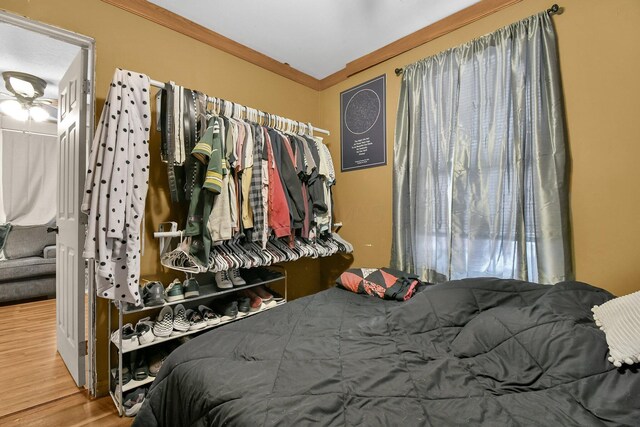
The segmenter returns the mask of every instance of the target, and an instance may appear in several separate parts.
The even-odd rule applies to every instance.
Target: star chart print
[[[386,164],[386,81],[386,76],[382,75],[341,93],[341,170],[347,171],[377,166]]]

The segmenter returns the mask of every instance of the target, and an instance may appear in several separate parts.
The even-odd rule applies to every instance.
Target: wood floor
[[[5,426],[101,426],[129,426],[133,420],[126,418],[120,418],[109,396],[91,400],[84,388],[77,388],[56,350],[55,315],[55,300],[44,300],[0,307],[0,381],[2,385],[0,399],[0,425]]]

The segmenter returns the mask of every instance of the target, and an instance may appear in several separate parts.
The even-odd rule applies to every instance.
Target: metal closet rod
[[[26,134],[33,135],[42,136],[53,137],[57,137],[57,135],[56,134],[33,131],[17,129],[7,128],[0,128],[0,131],[4,131],[9,132]]]
[[[330,136],[330,132],[327,130],[315,127],[310,124],[312,123],[306,123],[293,120],[290,119],[282,118],[289,121],[293,123],[298,123],[298,124],[302,123],[310,129],[311,133],[316,132],[322,133]],[[162,89],[165,87],[165,83],[156,80],[150,79],[150,84],[155,87]],[[246,111],[247,107],[241,104],[233,103],[237,106]],[[208,98],[209,101],[215,101],[215,98],[209,97]],[[262,112],[256,109],[254,110]],[[275,116],[281,118],[280,116]]]
[[[561,14],[563,10],[562,8],[557,5],[559,4],[553,4],[551,7],[546,10],[546,12],[549,16],[557,14]],[[403,72],[404,71],[404,67],[400,68],[395,68],[395,72],[396,76],[400,76]]]

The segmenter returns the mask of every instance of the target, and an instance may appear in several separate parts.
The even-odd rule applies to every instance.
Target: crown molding
[[[317,79],[263,54],[204,27],[170,11],[145,0],[102,0],[102,1],[185,35],[265,69],[315,90],[321,91],[345,80],[351,76],[456,30],[505,8],[523,0],[482,0],[460,11],[355,60],[348,63],[345,68],[322,79]]]
[[[523,0],[483,0],[417,31],[353,61],[348,63],[345,68],[320,80],[319,85],[319,90],[323,90],[345,80],[349,77],[408,51],[454,31]]]
[[[261,53],[187,19],[170,11],[145,0],[102,0],[102,1],[185,35],[272,72],[313,89],[318,90],[319,80]]]

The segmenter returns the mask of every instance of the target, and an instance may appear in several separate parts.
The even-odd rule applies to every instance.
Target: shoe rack
[[[124,403],[123,396],[128,392],[142,386],[148,385],[154,381],[155,377],[148,375],[146,379],[138,381],[132,378],[128,383],[123,385],[123,356],[134,351],[166,343],[173,340],[205,331],[258,314],[286,303],[287,299],[287,281],[286,270],[278,266],[270,266],[270,270],[279,273],[279,277],[251,283],[230,289],[218,289],[213,283],[200,285],[200,296],[188,298],[178,301],[166,302],[162,305],[132,309],[120,301],[113,301],[108,312],[109,338],[110,346],[108,353],[108,363],[109,385],[110,394],[118,410],[120,416],[124,416]],[[188,307],[196,307],[200,304],[208,305],[216,299],[230,295],[242,290],[264,285],[274,284],[284,281],[284,298],[278,301],[274,300],[262,306],[260,310],[237,315],[234,319],[222,321],[220,323],[196,330],[181,332],[174,331],[170,337],[156,337],[153,342],[136,346],[130,349],[123,349],[122,338],[122,328],[128,318],[141,318],[140,313],[149,312],[152,322],[163,307],[182,304]],[[114,331],[113,322],[117,316],[118,341],[114,342],[111,337]],[[116,367],[117,378],[113,378],[112,371]],[[115,360],[112,353],[116,355]]]

